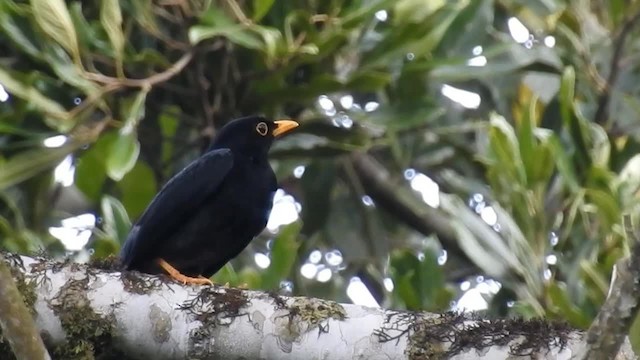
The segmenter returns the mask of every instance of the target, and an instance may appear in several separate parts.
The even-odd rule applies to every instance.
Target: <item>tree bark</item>
[[[597,360],[610,358],[612,353],[616,353],[618,348],[623,344],[633,322],[636,318],[640,309],[640,260],[640,239],[633,229],[631,215],[626,215],[623,222],[627,236],[631,241],[631,252],[630,256],[620,259],[614,267],[608,296],[601,308],[598,315],[588,330],[585,337],[588,346],[583,349],[578,358],[584,360]]]
[[[10,265],[24,275],[35,292],[36,323],[54,358],[73,358],[91,351],[96,356],[142,359],[439,359],[503,359],[508,358],[569,359],[584,347],[583,334],[562,324],[538,320],[526,321],[517,319],[488,320],[456,313],[432,314],[370,308],[305,297],[283,297],[276,294],[211,286],[184,286],[159,277],[129,272],[114,271],[114,264],[102,263],[91,266],[71,263],[58,263],[43,259],[22,257],[22,264],[14,260]],[[627,342],[616,359],[635,359]]]
[[[49,360],[50,357],[44,345],[30,313],[25,303],[28,297],[20,293],[16,282],[24,283],[24,277],[19,273],[16,274],[16,279],[13,279],[7,262],[0,253],[0,342],[7,342],[15,356],[19,360]],[[0,346],[0,352],[9,350]]]

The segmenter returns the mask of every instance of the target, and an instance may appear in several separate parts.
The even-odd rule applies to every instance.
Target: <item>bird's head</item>
[[[243,154],[251,157],[260,156],[265,156],[269,150],[274,139],[297,127],[298,123],[291,120],[278,120],[274,121],[261,116],[250,116],[233,120],[221,128],[213,141],[211,149],[224,148],[229,148],[235,154]]]

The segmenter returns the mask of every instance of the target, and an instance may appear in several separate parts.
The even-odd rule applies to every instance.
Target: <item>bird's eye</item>
[[[266,123],[265,122],[261,122],[257,124],[256,129],[256,130],[260,135],[265,136],[267,135],[268,131],[268,127]]]

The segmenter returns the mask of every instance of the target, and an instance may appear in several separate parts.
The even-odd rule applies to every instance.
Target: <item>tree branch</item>
[[[117,78],[107,76],[99,73],[85,72],[84,75],[87,79],[112,86],[119,86],[144,88],[151,87],[159,83],[166,82],[174,76],[181,72],[192,59],[193,57],[193,51],[188,51],[174,64],[163,72],[155,74],[143,79]]]
[[[620,69],[620,65],[624,51],[624,46],[627,38],[636,24],[640,21],[640,11],[638,11],[634,14],[626,19],[619,33],[614,41],[614,49],[611,60],[609,73],[607,78],[606,85],[598,99],[598,104],[594,119],[595,123],[602,125],[608,120],[609,116],[608,109],[612,92],[619,75]]]
[[[441,315],[370,308],[311,298],[285,297],[267,293],[215,287],[182,286],[156,277],[130,272],[117,272],[71,263],[56,263],[49,260],[21,257],[22,263],[10,263],[16,273],[23,274],[36,294],[37,325],[59,358],[71,358],[89,350],[96,356],[117,354],[136,359],[239,359],[391,359],[430,358],[501,359],[520,356],[542,359],[568,358],[583,347],[583,334],[564,325],[540,320],[487,320],[451,313]],[[633,359],[634,355],[627,344],[617,359]]]
[[[39,334],[32,317],[15,282],[20,281],[24,283],[24,277],[21,272],[17,272],[15,281],[12,277],[7,261],[1,253],[0,256],[0,330],[0,348],[2,348],[2,342],[6,340],[18,360],[48,360],[50,357]]]
[[[457,242],[456,234],[446,217],[441,212],[426,205],[422,206],[418,209],[402,199],[394,185],[388,182],[388,171],[376,162],[370,155],[363,153],[354,153],[351,158],[355,170],[358,175],[366,193],[383,209],[422,234],[429,236],[435,233],[445,249],[451,254],[463,259],[469,259]]]
[[[619,260],[614,269],[608,296],[599,313],[587,332],[586,339],[588,345],[577,359],[610,359],[612,354],[616,354],[623,343],[628,332],[640,309],[640,240],[633,232],[630,217],[626,216],[624,221],[628,236],[632,239],[632,252],[630,257]]]

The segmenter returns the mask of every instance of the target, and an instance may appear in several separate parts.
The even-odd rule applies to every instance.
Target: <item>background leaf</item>
[[[74,28],[67,6],[63,0],[31,0],[32,8],[35,20],[44,32],[62,46],[70,53],[77,64],[80,64],[80,52],[75,28]]]
[[[121,134],[116,138],[111,147],[106,162],[106,168],[108,176],[114,180],[119,181],[135,166],[140,150],[140,145],[134,133],[127,133],[125,134]]]
[[[119,0],[103,0],[100,15],[101,22],[107,34],[112,45],[116,61],[117,71],[119,76],[124,77],[123,68],[123,55],[125,40],[122,28],[122,15],[120,7]]]

